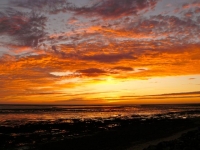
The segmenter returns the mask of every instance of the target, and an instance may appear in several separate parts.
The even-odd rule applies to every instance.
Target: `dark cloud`
[[[184,18],[180,18],[175,16],[171,16],[165,15],[167,16],[161,15],[155,15],[157,16],[152,16],[149,18],[142,18],[137,21],[137,22],[127,24],[120,30],[130,33],[132,32],[133,34],[140,35],[141,38],[146,37],[147,35],[151,38],[158,38],[167,40],[172,41],[173,45],[180,44],[185,44],[183,45],[190,43],[198,42],[196,39],[200,36],[199,32],[200,28],[199,24],[196,20],[192,20],[192,18],[188,17]],[[189,13],[185,15],[193,15]]]
[[[169,93],[165,94],[153,95],[148,95],[151,96],[179,96],[186,95],[184,96],[191,95],[200,95],[200,91],[196,91],[192,92],[188,92],[176,93]]]
[[[145,30],[150,32],[152,31],[156,32],[156,30],[158,30],[157,32],[162,34],[162,33],[176,31],[179,32],[184,26],[187,30],[187,28],[195,28],[200,27],[196,23],[195,21],[187,19],[185,20],[182,19],[174,16],[170,16],[156,15],[158,16],[153,16],[149,19],[142,19],[137,22],[137,23],[132,26],[129,26],[131,30],[132,27],[139,28],[138,30],[145,32]],[[185,30],[184,28],[183,31]],[[178,31],[177,30],[178,28]]]
[[[30,14],[29,21],[26,25],[23,26],[22,30],[20,30],[17,34],[17,38],[21,41],[22,45],[26,45],[30,46],[35,47],[41,42],[42,42],[43,38],[45,38],[46,34],[44,31],[46,19],[46,17],[39,14],[37,14],[33,12],[33,13]]]
[[[169,98],[177,99],[192,98],[199,98],[200,96],[200,91],[193,91],[195,92],[190,92],[174,93],[159,94],[157,95],[148,95],[139,97],[135,97],[138,99],[145,100],[145,99],[149,100],[153,99],[151,100],[156,100],[156,99],[160,100],[165,99],[171,99]]]
[[[195,11],[195,13],[200,13],[200,8],[196,8]]]
[[[114,63],[124,59],[135,59],[137,58],[131,55],[133,54],[129,53],[119,53],[117,54],[100,54],[88,56],[83,56],[82,59],[85,60],[92,61],[90,60],[94,61],[106,63]]]
[[[94,99],[90,100],[92,99],[89,100],[81,98],[73,98],[66,100],[54,101],[59,104],[60,102],[60,104],[64,104],[67,105],[65,104],[70,105],[86,105],[91,104],[89,105],[94,104],[99,104],[97,103],[102,104],[104,104],[105,103],[106,105],[106,101],[104,100],[98,99],[92,100]]]
[[[136,98],[142,100],[148,99],[146,100],[160,100],[173,98],[174,99],[178,99],[191,98],[199,98],[200,96],[177,96],[173,97],[169,96],[170,97],[166,97],[162,96],[164,97],[142,97]]]
[[[189,80],[195,80],[197,78],[189,78]]]
[[[40,96],[45,95],[53,95],[54,96],[60,94],[64,94],[66,93],[56,92],[43,92],[31,91],[34,93],[29,92],[31,96],[32,95],[42,95]],[[30,91],[30,90],[29,89],[29,91]],[[27,94],[26,93],[26,95],[27,95]]]
[[[80,104],[78,105],[83,104],[87,104],[87,101],[82,98],[71,98],[73,99],[66,100],[54,101],[57,103],[62,103],[70,105],[73,105]]]
[[[146,71],[147,69],[140,68],[137,70],[142,71]]]
[[[97,76],[103,74],[107,73],[106,72],[106,71],[96,68],[88,68],[90,69],[78,70],[76,71],[79,73],[81,73],[87,76]]]
[[[36,10],[47,11],[45,12],[56,13],[62,11],[66,11],[66,8],[69,7],[70,3],[67,2],[67,0],[12,0],[11,2],[12,6],[14,4],[16,6],[20,7],[29,8],[33,10],[33,9]]]
[[[46,35],[45,30],[44,32],[45,25],[47,18],[44,16],[40,14],[34,12],[26,13],[21,12],[13,9],[9,9],[5,11],[0,13],[0,34],[6,34],[10,36],[16,41],[18,45],[25,46],[37,47],[37,46],[42,40]]]
[[[17,33],[18,31],[22,29],[23,25],[28,23],[29,19],[27,17],[25,13],[20,12],[13,9],[8,9],[4,12],[0,12],[0,34],[8,34],[13,35]]]
[[[103,1],[99,1],[91,6],[89,7],[82,7],[78,8],[74,7],[70,9],[79,15],[94,16],[100,16],[104,18],[105,19],[113,19],[123,17],[123,16],[136,15],[142,11],[146,11],[154,8],[158,1],[159,0],[105,0]]]
[[[126,71],[133,71],[133,68],[129,67],[118,66],[111,69],[117,70]]]

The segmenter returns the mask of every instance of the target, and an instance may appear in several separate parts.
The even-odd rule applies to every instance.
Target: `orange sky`
[[[37,0],[31,3],[27,0],[16,0],[16,2],[11,4],[11,0],[7,1],[3,0],[0,4],[5,7],[0,8],[0,100],[0,104],[140,104],[191,103],[200,103],[200,71],[199,67],[200,63],[200,3],[194,0],[188,3],[186,0],[181,1],[149,0],[151,1],[127,0],[106,0],[101,2],[85,0],[68,1],[68,3],[64,0],[54,2],[54,5]],[[42,7],[37,7],[39,3]]]

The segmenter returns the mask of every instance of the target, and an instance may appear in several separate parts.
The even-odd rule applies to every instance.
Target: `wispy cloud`
[[[45,11],[51,13],[56,13],[64,11],[68,8],[68,5],[71,4],[66,1],[68,0],[33,0],[35,1],[29,0],[12,0],[9,2],[13,5],[20,7],[28,8],[41,11]]]
[[[41,14],[34,12],[27,13],[21,12],[17,10],[13,9],[7,9],[6,11],[1,13],[0,16],[0,33],[3,34],[8,35],[14,40],[16,45],[26,46],[37,47],[40,42],[41,44],[42,39],[46,36],[46,34],[44,30],[46,21],[47,21],[47,18]]]
[[[154,8],[158,1],[159,0],[122,0],[124,1],[118,0],[107,0],[103,1],[98,1],[91,6],[77,7],[76,7],[70,10],[73,11],[77,14],[75,15],[84,15],[88,17],[91,16],[99,16],[105,19],[114,19],[124,17],[124,16],[137,15],[142,11],[148,11]]]

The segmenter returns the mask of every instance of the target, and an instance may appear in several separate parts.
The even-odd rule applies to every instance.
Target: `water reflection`
[[[139,106],[141,105],[127,106],[26,106],[22,105],[22,106],[7,105],[3,106],[1,104],[0,115],[0,126],[12,126],[21,125],[29,123],[31,124],[37,122],[51,122],[53,123],[58,122],[73,123],[73,119],[78,119],[83,121],[88,119],[99,120],[121,118],[127,118],[140,117],[149,118],[154,117],[159,118],[186,118],[199,115],[197,114],[182,114],[179,112],[190,111],[198,111],[200,107],[199,105],[145,105]],[[160,114],[160,116],[156,116]]]

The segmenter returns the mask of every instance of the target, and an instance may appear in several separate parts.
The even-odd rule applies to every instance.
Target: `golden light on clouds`
[[[52,13],[52,9],[45,2],[41,1],[41,9],[34,3],[25,9],[24,6],[28,5],[28,1],[22,5],[20,0],[16,2],[21,9],[16,8],[14,3],[6,2],[14,9],[9,14],[7,8],[1,8],[0,23],[0,103],[26,103],[30,104],[34,103],[51,104],[104,104],[108,103],[119,104],[167,103],[200,103],[199,93],[194,93],[200,91],[200,33],[200,12],[194,11],[199,4],[196,2],[180,2],[176,1],[172,2],[175,10],[169,11],[164,1],[150,0],[148,4],[143,1],[133,0],[128,5],[124,1],[124,8],[115,8],[119,5],[119,1],[114,1],[112,6],[108,5],[111,0],[107,0],[95,5],[91,5],[88,0],[87,7],[78,5],[77,1],[73,6],[77,9],[72,9],[66,5],[61,5],[65,8],[60,8],[59,2],[55,2],[56,12]],[[188,11],[193,12],[189,19],[187,16]],[[31,14],[30,11],[38,10],[36,14]],[[183,11],[181,13],[174,11],[178,9]],[[102,10],[108,10],[107,14]]]

